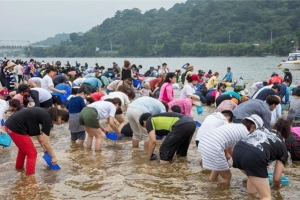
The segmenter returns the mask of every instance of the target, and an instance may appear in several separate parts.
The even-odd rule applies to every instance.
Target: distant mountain
[[[62,34],[57,34],[53,37],[50,37],[44,40],[34,43],[31,44],[33,45],[39,45],[46,46],[59,45],[62,41],[66,41],[70,40],[70,34],[64,33],[60,33]],[[81,36],[84,34],[81,32],[76,33],[80,36]]]

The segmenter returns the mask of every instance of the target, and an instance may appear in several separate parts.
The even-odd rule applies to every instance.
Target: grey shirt
[[[270,128],[271,120],[271,111],[269,107],[268,103],[258,99],[252,99],[250,100],[242,103],[236,107],[233,111],[233,115],[234,115],[236,119],[243,119],[243,118],[251,116],[252,114],[256,114],[259,115],[262,119],[266,128]]]
[[[295,98],[297,99],[293,99],[290,104],[290,106],[287,117],[288,119],[293,120],[296,116],[297,118],[300,117],[300,98]]]

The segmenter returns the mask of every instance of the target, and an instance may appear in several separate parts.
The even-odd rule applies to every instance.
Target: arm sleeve
[[[166,87],[167,97],[169,101],[172,101],[174,97],[173,94],[173,90],[172,85],[170,85]]]
[[[111,105],[110,109],[109,116],[114,117],[115,117],[116,109],[115,105]]]
[[[264,126],[269,129],[270,129],[271,119],[271,112],[267,114],[264,114],[263,116]]]
[[[290,94],[290,91],[288,87],[286,88],[285,99],[286,103],[288,103]]]
[[[232,81],[232,76],[233,76],[231,71],[229,74],[229,75],[228,79]]]
[[[31,98],[34,100],[35,106],[35,107],[39,107],[40,105],[39,96],[39,92],[34,90],[31,90],[30,93]]]
[[[45,117],[44,115],[42,123],[42,127],[41,131],[47,135],[48,137],[50,134],[50,133],[52,125],[52,121],[49,113],[49,116]]]
[[[148,133],[152,131],[153,129],[154,131],[154,128],[152,122],[152,117],[148,118],[148,120],[146,122],[146,129]]]
[[[83,99],[81,99],[80,105],[81,109],[79,110],[82,110],[85,106],[86,108],[86,105]]]

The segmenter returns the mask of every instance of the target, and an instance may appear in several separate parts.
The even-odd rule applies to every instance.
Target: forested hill
[[[297,41],[300,35],[300,1],[266,0],[261,0],[257,1],[253,0],[230,1],[212,0],[188,0],[186,3],[176,4],[169,10],[162,9],[152,9],[142,14],[140,10],[136,8],[116,12],[114,17],[105,20],[102,24],[95,27],[81,36],[75,33],[70,34],[70,41],[63,42],[59,45],[44,49],[28,49],[27,53],[36,56],[51,56],[64,57],[87,56],[202,56],[255,56],[260,55],[264,52],[279,55],[286,55],[292,50],[294,45],[291,41]],[[100,52],[95,52],[96,47],[100,48]]]
[[[66,41],[70,40],[70,34],[64,33],[60,33],[62,34],[56,34],[54,37],[50,37],[45,40],[39,41],[32,44],[33,45],[50,46],[55,45],[59,45],[62,41]],[[83,34],[84,33],[81,32],[77,33],[78,35],[82,36]]]

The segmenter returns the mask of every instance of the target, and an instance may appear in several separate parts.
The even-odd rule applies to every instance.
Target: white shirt
[[[8,106],[9,108],[8,103],[8,102],[4,100],[0,99],[0,122],[1,124],[1,120],[4,118],[4,114],[7,109],[8,111]]]
[[[74,80],[73,83],[77,85],[83,84],[81,83],[87,78],[78,78]]]
[[[40,85],[43,81],[43,79],[39,77],[33,77],[28,80],[31,80],[36,83],[40,83]]]
[[[22,69],[23,68],[22,65],[18,64],[20,65],[16,65],[14,68],[16,72],[18,75],[22,75],[23,74]]]
[[[88,107],[92,107],[96,109],[98,113],[98,119],[106,119],[110,117],[114,117],[116,112],[116,108],[114,104],[110,102],[104,101],[98,101],[91,104],[87,105]]]
[[[103,100],[108,99],[119,98],[121,100],[122,106],[128,105],[130,102],[128,97],[125,93],[118,91],[114,91],[116,92],[110,92],[109,95],[104,96],[100,99]]]
[[[49,89],[50,86],[54,86],[52,79],[49,75],[45,75],[43,78],[43,80],[41,84],[41,87],[45,89],[51,93],[53,92]]]
[[[278,104],[274,110],[272,111],[271,112],[271,124],[275,124],[277,120],[277,118],[280,118],[281,116],[282,108],[281,104]]]
[[[195,138],[196,141],[200,141],[201,135],[205,134],[211,130],[226,124],[228,124],[228,122],[227,120],[221,112],[216,112],[207,116],[204,120],[197,132],[197,134]]]
[[[52,97],[51,93],[47,90],[43,88],[32,88],[29,90],[33,90],[38,91],[39,95],[39,99],[40,103],[42,103],[52,98]],[[32,102],[34,101],[30,98],[29,99],[30,102],[32,100]]]
[[[191,83],[187,84],[183,87],[183,88],[180,94],[180,97],[178,98],[188,98],[189,95],[193,95],[195,92],[195,90]]]

